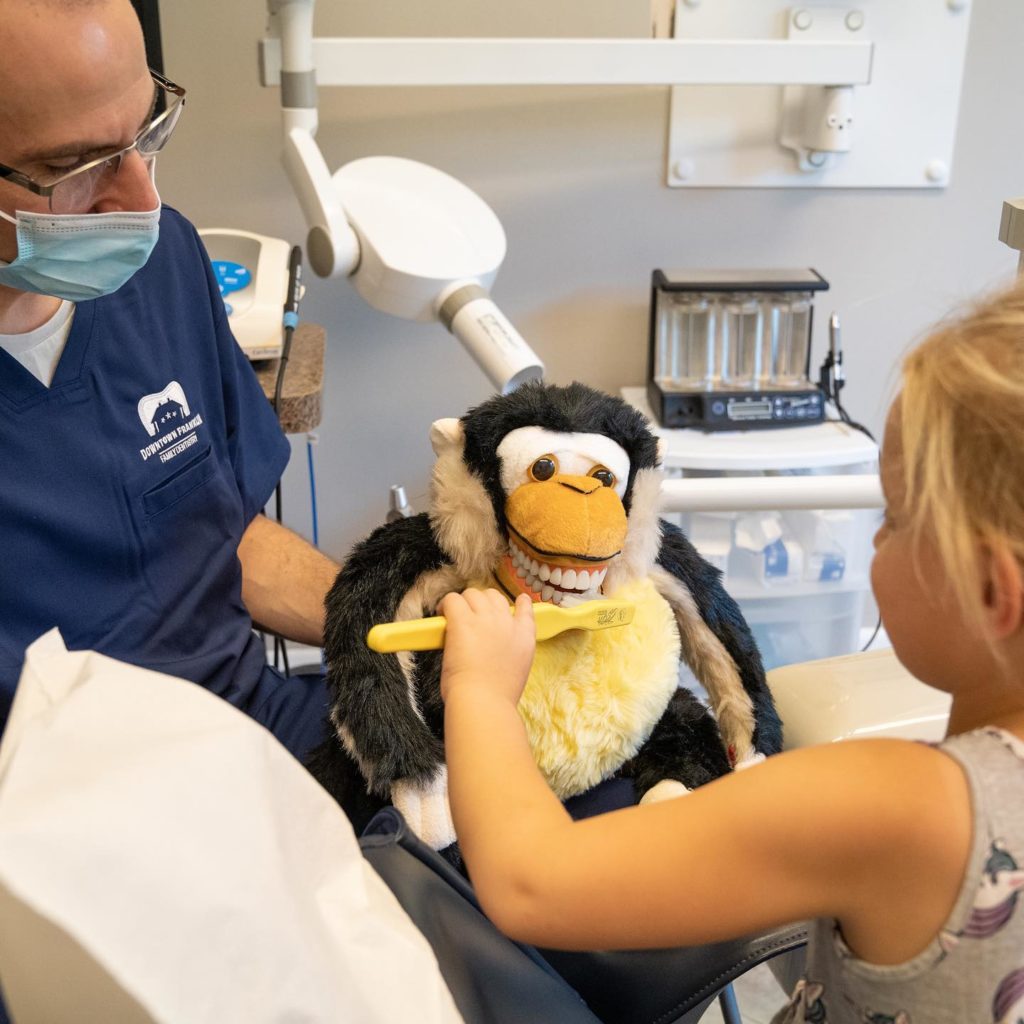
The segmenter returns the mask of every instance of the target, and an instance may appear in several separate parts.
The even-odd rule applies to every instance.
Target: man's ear
[[[1024,627],[1024,573],[1018,560],[1004,545],[993,546],[986,544],[982,550],[983,566],[984,600],[990,637],[995,640],[1007,639]]]
[[[432,425],[430,431],[430,442],[435,453],[438,457],[445,451],[456,448],[461,452],[464,440],[464,432],[461,420],[454,418],[436,420]]]

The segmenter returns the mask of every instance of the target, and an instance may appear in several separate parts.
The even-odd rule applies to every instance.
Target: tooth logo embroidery
[[[204,423],[200,414],[193,415],[183,388],[179,382],[171,381],[162,391],[143,396],[138,403],[137,410],[142,426],[154,441],[139,451],[143,462],[156,455],[161,462],[167,462],[198,442],[197,428]]]

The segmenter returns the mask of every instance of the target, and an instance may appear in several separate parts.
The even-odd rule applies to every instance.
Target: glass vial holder
[[[810,292],[734,292],[714,293],[660,291],[656,297],[655,381],[664,389],[677,391],[760,390],[808,387],[807,362],[809,353],[812,296]]]

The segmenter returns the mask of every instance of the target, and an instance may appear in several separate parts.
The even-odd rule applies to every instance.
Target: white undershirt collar
[[[50,319],[32,331],[16,334],[0,334],[0,346],[11,355],[45,385],[49,387],[70,332],[75,305],[71,301],[64,300]]]

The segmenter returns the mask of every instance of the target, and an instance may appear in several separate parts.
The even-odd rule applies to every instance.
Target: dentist
[[[186,90],[147,69],[140,26],[129,0],[4,0],[0,20],[0,594],[0,730],[7,719],[26,644],[56,625],[70,649],[89,649],[199,683],[258,719],[300,758],[322,737],[326,698],[320,677],[284,677],[269,668],[253,622],[286,637],[318,646],[323,638],[323,600],[338,567],[303,540],[260,514],[287,462],[289,447],[251,369],[232,336],[197,232],[178,212],[161,206],[154,179],[155,162],[183,111]]]

